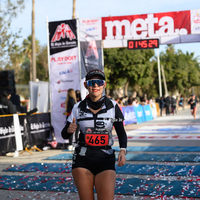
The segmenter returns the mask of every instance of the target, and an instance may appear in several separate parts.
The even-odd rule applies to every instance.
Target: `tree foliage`
[[[117,90],[120,88],[124,88],[124,94],[127,95],[128,87],[129,90],[137,92],[140,96],[144,96],[146,93],[148,97],[152,96],[157,97],[159,93],[158,70],[157,62],[154,56],[154,50],[138,50],[134,51],[128,50],[124,48],[118,48],[116,49],[104,49],[104,56],[105,70],[106,78],[108,83],[107,85],[111,92],[111,96],[113,90]],[[191,90],[192,86],[200,86],[200,68],[197,57],[194,57],[194,53],[190,53],[186,52],[185,55],[181,50],[175,51],[175,50],[173,45],[168,45],[166,51],[160,53],[160,63],[163,67],[167,85],[168,91],[171,95],[178,91],[181,94],[186,93]],[[162,91],[164,91],[164,87],[163,78],[162,79],[162,84],[163,88]]]
[[[10,53],[13,53],[13,47],[14,47],[16,43],[16,39],[19,38],[20,29],[15,33],[14,34],[11,30],[11,23],[13,18],[17,16],[17,14],[23,10],[24,6],[24,0],[4,0],[0,1],[0,68],[4,68],[6,63],[10,61],[9,60],[8,57]]]
[[[132,51],[125,48],[120,48],[116,49],[105,49],[104,51],[104,55],[105,71],[108,82],[108,88],[112,90],[117,89],[124,86],[125,94],[127,95],[128,88],[129,84],[132,88],[138,88],[138,91],[141,90],[145,91],[149,89],[149,88],[152,83],[152,77],[151,79],[152,71],[153,67],[150,61],[150,60],[154,55],[154,51],[152,50],[142,50]]]
[[[32,55],[31,57],[32,51],[32,47],[31,43],[32,39],[30,34],[27,39],[24,39],[22,44],[19,48],[19,46],[14,46],[14,47],[11,54],[9,54],[9,60],[10,60],[9,64],[7,64],[5,68],[6,70],[11,69],[15,70],[15,79],[16,83],[21,84],[28,84],[30,80],[30,67],[32,60]],[[36,38],[36,64],[37,78],[42,81],[48,81],[48,71],[47,52],[47,47],[45,46],[41,46],[40,47],[39,42]]]
[[[197,57],[195,59],[194,54],[195,53],[188,53],[187,51],[185,55],[181,50],[175,51],[173,45],[168,45],[168,47],[165,52],[161,52],[160,59],[160,61],[164,68],[165,74],[168,90],[172,92],[173,94],[176,90],[177,91],[181,94],[185,93],[186,92],[193,86],[199,86],[200,84],[200,68]]]

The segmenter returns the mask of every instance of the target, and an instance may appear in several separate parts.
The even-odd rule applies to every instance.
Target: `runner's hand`
[[[116,166],[123,166],[124,165],[126,161],[125,152],[126,151],[122,150],[119,152],[118,159],[118,165]]]
[[[76,131],[77,127],[76,123],[74,122],[76,121],[74,117],[73,119],[73,120],[72,124],[71,122],[67,130],[67,132],[72,134],[73,133]]]

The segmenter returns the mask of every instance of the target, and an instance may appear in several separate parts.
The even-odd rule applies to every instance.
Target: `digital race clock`
[[[139,40],[128,40],[127,47],[129,50],[144,49],[150,49],[159,48],[159,39],[143,39]]]

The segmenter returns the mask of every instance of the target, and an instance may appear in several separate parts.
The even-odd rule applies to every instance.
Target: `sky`
[[[140,1],[132,0],[76,0],[76,15],[80,18],[93,18],[97,17],[118,16],[141,14],[155,13],[176,11],[180,11],[196,9],[200,9],[200,0],[138,0]],[[40,45],[47,45],[47,29],[46,21],[47,17],[49,22],[54,21],[67,20],[72,19],[72,12],[73,0],[35,0],[35,29],[36,39],[39,40]],[[22,38],[18,40],[17,44],[21,45],[23,40],[27,38],[31,33],[32,2],[32,0],[25,0],[25,9],[13,20],[12,24],[12,30],[16,31],[22,28],[21,34]],[[200,43],[186,43],[184,44],[175,44],[175,50],[179,49],[186,53],[186,51],[195,53],[195,57],[200,56]],[[165,51],[167,45],[160,45],[159,51]],[[157,51],[154,52],[157,53]]]

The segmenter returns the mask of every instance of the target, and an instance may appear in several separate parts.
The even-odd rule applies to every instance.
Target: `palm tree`
[[[33,81],[33,77],[32,70],[33,72],[32,67],[32,36],[30,35],[29,34],[28,39],[24,39],[23,44],[23,51],[27,56],[29,60],[30,66],[30,80]],[[36,54],[38,53],[40,48],[39,43],[38,39],[37,41],[36,39]]]

